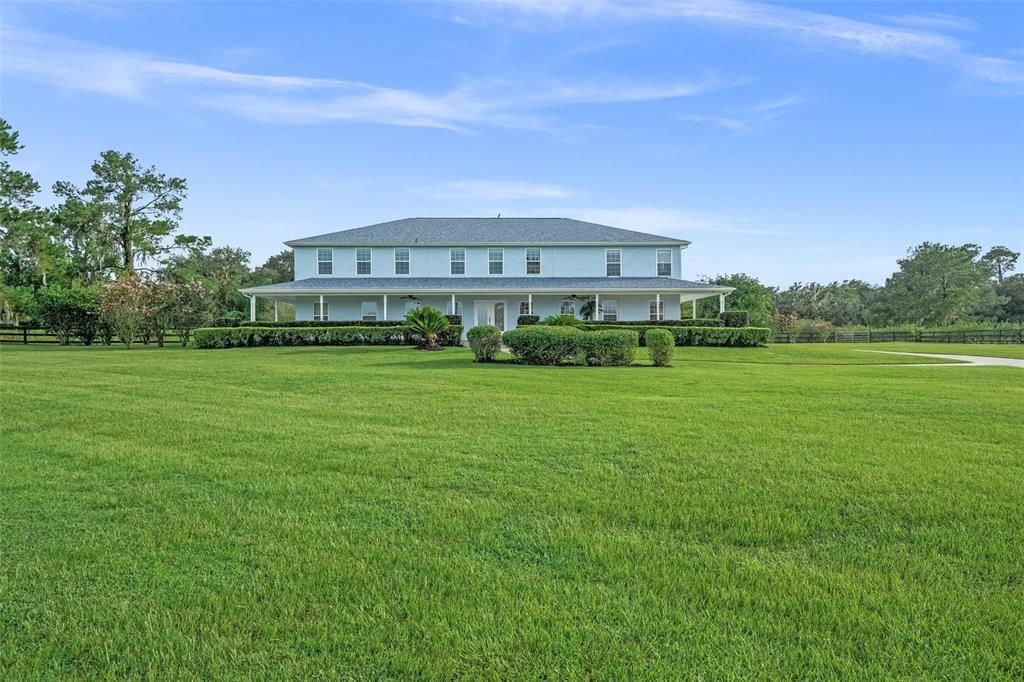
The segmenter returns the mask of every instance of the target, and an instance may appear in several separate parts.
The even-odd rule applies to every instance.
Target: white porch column
[[[696,319],[697,317],[697,304],[696,299],[694,299],[690,302],[692,303],[692,308],[691,319]]]
[[[450,314],[454,315],[457,314],[456,301],[456,295],[452,292],[451,299],[451,305],[452,313]]]
[[[724,313],[725,311],[725,294],[720,294],[719,297],[719,313]]]
[[[386,321],[388,319],[387,306],[388,297],[385,293],[383,296],[383,315],[382,319]]]
[[[278,301],[274,300],[274,321],[276,322],[280,321],[279,320]]]
[[[532,293],[528,293],[528,302],[529,314],[532,315],[534,314],[533,299]]]
[[[255,323],[256,319],[256,296],[251,294],[250,299],[250,321]]]
[[[593,319],[596,321],[601,319],[600,310],[600,302],[599,293],[595,293],[595,298],[594,315]]]
[[[656,320],[662,320],[661,308],[661,304],[660,293],[656,293]]]
[[[320,321],[324,321],[324,301],[322,293],[319,297],[319,317]],[[314,319],[318,316],[314,315]]]

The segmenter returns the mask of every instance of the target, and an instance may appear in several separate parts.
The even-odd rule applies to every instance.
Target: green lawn
[[[3,347],[0,352],[0,672],[1,678],[542,678],[549,679],[906,678],[1020,679],[1024,672],[1024,371],[1009,367],[926,368],[879,365],[922,360],[861,352],[849,346],[800,344],[759,349],[682,348],[674,368],[551,368],[474,365],[465,349],[428,353],[405,348],[283,348],[216,350]]]

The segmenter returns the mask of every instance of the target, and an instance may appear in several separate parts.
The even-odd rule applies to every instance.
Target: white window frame
[[[411,249],[408,247],[395,247],[394,252],[395,275],[401,276],[410,275],[411,273]],[[399,251],[406,251],[406,258],[403,260],[399,260],[398,255]],[[405,263],[406,267],[406,272],[398,272],[400,262],[401,263]]]
[[[543,256],[541,247],[527,247],[525,250],[525,274],[530,275],[538,276],[542,274],[542,262]],[[529,257],[531,251],[537,251],[537,257],[536,261],[531,261]],[[537,266],[537,271],[533,273],[530,272],[530,265],[535,262]]]
[[[673,261],[672,249],[656,249],[656,275],[659,277],[672,277]],[[668,264],[668,271],[665,275],[661,271],[661,266]],[[668,260],[664,262],[661,260],[662,254],[667,254]]]
[[[618,315],[617,313],[618,309],[617,300],[613,299],[601,300],[600,309],[601,319],[608,321],[618,321]],[[614,310],[612,316],[613,320],[608,318],[608,307],[611,306]]]
[[[504,276],[504,248],[500,247],[488,247],[488,276]],[[491,267],[493,263],[499,263],[501,272],[492,272]],[[494,252],[498,252],[500,255],[500,260],[495,260],[491,257]]]
[[[355,272],[357,276],[372,276],[372,258],[373,256],[371,247],[355,247]],[[366,251],[369,253],[369,257],[365,260],[360,260],[359,256],[361,251]],[[360,265],[364,263],[367,265],[367,272],[360,272]]]
[[[333,249],[328,247],[317,247],[317,264],[318,276],[333,275]],[[328,272],[322,272],[322,264],[329,264]],[[324,251],[329,255],[329,260],[323,260],[321,256]]]
[[[361,321],[378,321],[379,317],[378,301],[363,301],[361,304]],[[368,311],[372,308],[372,314]]]
[[[530,301],[520,301],[519,306],[519,315],[528,315],[532,314],[530,311]]]
[[[605,249],[605,259],[606,277],[621,277],[622,269],[622,249]],[[609,265],[618,265],[618,274],[613,275],[608,272]],[[609,263],[609,255],[614,252],[618,254],[618,259],[617,263]]]
[[[449,269],[450,275],[459,276],[464,276],[466,273],[467,249],[463,247],[451,247],[449,250],[449,255],[450,267]],[[462,273],[457,273],[453,271],[454,265],[456,263],[462,263]],[[455,251],[461,251],[462,259],[458,260],[453,258]]]
[[[323,303],[323,311],[320,310],[320,300],[313,300],[313,321],[329,321],[329,317],[330,309],[329,302],[325,300]]]
[[[664,308],[665,302],[663,299],[659,301],[655,299],[651,299],[649,302],[649,321],[664,321]],[[655,308],[657,304],[657,311],[656,316],[651,316],[656,314],[652,312]]]
[[[576,301],[572,299],[564,299],[560,302],[559,315],[572,315],[574,318],[576,315]],[[566,304],[571,308],[571,312],[565,312]]]

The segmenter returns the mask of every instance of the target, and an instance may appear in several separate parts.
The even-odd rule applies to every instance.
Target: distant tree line
[[[29,173],[13,168],[11,161],[22,148],[18,134],[5,119],[0,118],[0,319],[5,323],[39,321],[65,341],[71,337],[108,340],[110,333],[161,342],[166,329],[181,331],[207,322],[243,319],[248,316],[248,300],[237,291],[241,287],[293,280],[293,256],[289,249],[275,255],[258,267],[251,267],[249,251],[225,245],[215,247],[210,237],[182,234],[179,229],[183,203],[187,195],[187,181],[144,166],[133,154],[105,150],[91,167],[91,174],[83,185],[61,180],[52,187],[57,204],[43,207],[37,202],[41,187]],[[272,314],[264,301],[259,316]],[[294,313],[282,310],[284,320]]]
[[[727,309],[749,310],[752,323],[791,330],[820,323],[838,327],[944,327],[1004,323],[1024,323],[1024,274],[1012,274],[1021,254],[1003,246],[994,246],[986,251],[977,244],[949,245],[925,242],[909,250],[906,257],[897,261],[898,269],[880,286],[856,279],[826,283],[797,282],[784,289],[768,287],[752,276],[742,273],[713,277],[706,281],[737,288],[726,300]],[[699,310],[702,316],[717,313],[717,301],[703,301]]]

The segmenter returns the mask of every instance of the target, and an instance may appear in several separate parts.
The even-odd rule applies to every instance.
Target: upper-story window
[[[319,275],[333,275],[333,250],[330,248],[317,248],[317,266]]]
[[[621,249],[608,249],[605,251],[606,263],[606,276],[611,277],[617,277],[621,276]]]
[[[657,262],[657,275],[660,277],[672,277],[672,249],[657,249],[657,254],[656,258]]]
[[[541,248],[526,248],[526,274],[530,275],[534,274],[538,275],[541,274]]]
[[[406,247],[400,247],[394,249],[394,271],[396,275],[406,275],[410,274],[410,249]]]
[[[463,248],[450,248],[450,274],[455,275],[464,275],[466,271],[466,250]]]
[[[499,275],[503,274],[503,248],[488,248],[488,273],[491,275]]]
[[[356,249],[356,275],[371,275],[371,267],[372,249],[367,247],[360,247]]]

